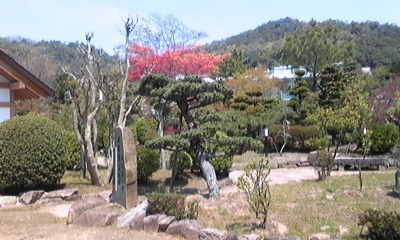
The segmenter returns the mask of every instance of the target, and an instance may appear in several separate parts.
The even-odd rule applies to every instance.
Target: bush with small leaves
[[[248,202],[250,211],[255,213],[257,219],[263,219],[260,225],[262,228],[266,228],[267,220],[268,213],[271,201],[271,196],[269,182],[268,177],[270,173],[269,159],[260,159],[259,161],[252,163],[248,164],[245,168],[245,175],[240,176],[237,183],[238,189],[244,193],[247,202]]]
[[[138,143],[144,145],[147,141],[157,137],[157,121],[153,118],[145,117],[143,117],[138,119],[135,123],[131,124],[129,127],[135,136]]]
[[[310,164],[314,169],[315,170],[318,177],[318,180],[323,180],[330,176],[334,161],[332,153],[324,150],[319,150],[315,152],[317,153],[315,154],[310,154],[308,160]]]
[[[79,165],[79,163],[81,155],[81,150],[80,145],[74,132],[67,130],[62,130],[63,135],[65,139],[66,147],[66,153],[65,157],[66,167],[67,170],[72,170],[76,169]]]
[[[367,227],[367,239],[376,240],[384,239],[387,240],[396,240],[400,239],[400,214],[396,212],[390,211],[382,211],[373,209],[369,209],[358,215],[358,220],[359,220],[358,224],[362,227],[361,230],[360,235],[363,233],[364,227]]]
[[[151,175],[159,169],[160,163],[160,158],[159,154],[155,151],[151,149],[144,148],[137,151],[137,166],[138,182],[142,182],[143,183],[147,182]]]
[[[187,218],[192,219],[197,219],[198,214],[199,210],[199,201],[197,200],[190,201],[186,201],[186,196],[181,194],[171,193],[165,193],[153,192],[146,195],[150,204],[149,209],[149,214],[165,214],[169,216],[174,216],[178,220]]]
[[[193,160],[190,154],[185,151],[180,151],[178,152],[174,151],[170,156],[169,160],[170,168],[171,169],[173,169],[173,165],[174,163],[175,157],[177,157],[177,161],[176,166],[177,166],[176,171],[176,176],[181,177],[184,171],[184,170],[189,169],[191,168]]]
[[[371,153],[380,154],[389,152],[392,147],[397,143],[400,138],[400,133],[398,128],[396,125],[389,123],[381,123],[373,126],[371,130],[370,143],[371,143],[370,147]]]
[[[0,189],[9,188],[24,190],[53,186],[59,182],[65,171],[65,139],[61,127],[55,122],[47,118],[39,116],[28,115],[14,117],[0,124]]]

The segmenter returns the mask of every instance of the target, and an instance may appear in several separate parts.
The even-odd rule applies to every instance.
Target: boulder
[[[108,226],[113,224],[120,215],[118,212],[110,210],[95,209],[92,209],[88,210],[83,213],[73,221],[74,226],[75,225],[89,227],[103,227]]]
[[[143,227],[143,220],[145,216],[146,218],[146,213],[149,207],[149,202],[146,200],[130,210],[125,214],[119,217],[118,216],[117,222],[116,224],[117,228],[125,228],[132,227],[136,229],[137,228]],[[140,227],[140,220],[142,225]]]
[[[39,200],[45,192],[42,190],[38,190],[40,191],[31,191],[25,192],[20,194],[19,201],[20,203],[27,204],[32,204]]]
[[[174,221],[175,221],[175,217],[173,216],[168,216],[164,214],[154,214],[156,215],[151,215],[144,218],[143,223],[143,229],[146,231],[161,232],[165,232],[169,225]]]
[[[107,204],[107,201],[103,198],[99,197],[96,197],[92,198],[88,198],[75,201],[71,206],[69,210],[67,220],[67,224],[71,224],[77,218],[86,211],[93,208],[103,205]]]
[[[58,190],[49,192],[43,195],[42,199],[53,198],[60,198],[63,200],[77,200],[79,197],[78,193],[78,189],[61,189],[63,190]]]
[[[200,230],[204,228],[204,226],[196,220],[188,219],[183,219],[185,220],[176,221],[171,223],[168,228],[167,227],[166,233],[174,235],[178,235],[183,237],[187,239],[199,239],[200,234]]]
[[[9,206],[14,205],[18,202],[18,198],[15,196],[0,196],[0,206]]]
[[[204,240],[225,240],[227,235],[227,232],[225,231],[213,228],[204,228],[200,230],[200,234],[199,239]]]
[[[175,221],[176,220],[174,216],[169,216],[162,214],[158,214],[158,218],[159,227],[158,231],[161,232],[165,232],[171,223]]]
[[[146,231],[158,232],[159,228],[158,216],[156,215],[152,215],[145,217],[143,220],[143,230]]]

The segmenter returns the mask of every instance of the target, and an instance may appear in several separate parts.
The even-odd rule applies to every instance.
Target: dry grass
[[[357,174],[330,178],[326,181],[320,182],[314,180],[271,186],[271,193],[273,201],[270,207],[269,220],[269,226],[267,230],[254,229],[253,225],[259,221],[247,210],[248,206],[242,193],[233,193],[219,200],[212,201],[208,200],[203,203],[203,210],[199,215],[199,220],[212,227],[229,230],[235,230],[240,233],[257,232],[262,235],[280,235],[278,225],[286,226],[286,236],[298,236],[305,239],[314,234],[323,232],[329,234],[331,238],[358,239],[360,228],[357,224],[357,215],[367,209],[372,208],[398,211],[399,199],[392,192],[394,181],[394,172],[388,172],[382,173],[374,172],[363,173],[364,187],[360,192]],[[345,228],[349,231],[341,235],[339,230]]]
[[[320,182],[313,180],[271,186],[271,192],[273,200],[270,208],[268,229],[264,230],[254,228],[254,223],[259,222],[249,210],[243,195],[235,190],[222,195],[222,199],[214,200],[202,199],[201,204],[201,209],[198,220],[209,226],[230,231],[235,230],[241,234],[255,232],[264,236],[273,235],[283,235],[281,226],[287,227],[285,235],[307,238],[316,233],[328,233],[332,238],[357,239],[360,228],[357,224],[357,215],[369,208],[392,210],[398,210],[399,199],[392,194],[394,172],[378,172],[372,171],[363,173],[364,183],[364,189],[360,192],[357,174],[330,178],[326,181]],[[195,194],[205,196],[207,195],[207,187],[203,178],[197,174],[185,172],[184,176],[176,181],[174,191],[191,195]],[[140,194],[155,191],[164,191],[168,189],[171,174],[170,170],[158,170],[146,184],[139,184]],[[81,191],[87,192],[100,191],[98,187],[91,186],[88,179],[76,180],[78,175],[65,175],[63,181],[69,187],[79,187]],[[235,156],[234,163],[245,165],[252,161],[256,161],[264,156],[257,153],[249,152],[239,156]],[[281,158],[275,153],[270,153],[269,157],[274,161],[279,160],[296,159],[304,156],[300,154],[291,154],[287,153]],[[347,233],[341,234],[340,229],[348,229]]]

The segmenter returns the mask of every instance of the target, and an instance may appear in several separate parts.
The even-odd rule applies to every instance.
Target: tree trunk
[[[207,183],[207,185],[209,192],[209,198],[219,198],[219,188],[215,171],[213,167],[205,153],[202,149],[198,152],[197,159],[197,160],[202,171],[204,175],[204,177]]]
[[[86,128],[85,135],[86,155],[85,157],[87,161],[87,168],[90,175],[92,184],[100,186],[102,186],[102,181],[101,183],[100,175],[98,170],[92,143],[91,139],[91,135],[90,126]]]
[[[167,168],[166,163],[165,152],[163,148],[160,148],[159,153],[160,153],[161,165],[162,170],[166,170]],[[159,137],[163,137],[164,135],[163,128],[164,122],[162,117],[161,117],[159,122],[158,120],[158,135]]]

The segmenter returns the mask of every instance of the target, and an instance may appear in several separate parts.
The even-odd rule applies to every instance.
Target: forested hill
[[[79,42],[71,43],[63,43],[59,41],[41,41],[37,42],[23,37],[8,37],[6,38],[0,38],[0,49],[15,59],[19,63],[41,80],[54,87],[53,84],[56,74],[62,72],[62,67],[66,67],[69,66],[71,70],[78,71],[84,60],[83,55],[79,53],[78,48],[80,44]],[[117,59],[105,53],[102,58],[105,66],[104,71],[113,67],[117,67]]]
[[[283,45],[285,35],[291,34],[298,28],[306,27],[308,23],[289,18],[285,18],[279,20],[273,21],[263,24],[252,30],[247,31],[220,41],[215,41],[207,45],[207,49],[212,52],[222,53],[228,51],[235,46],[243,50],[253,65],[260,63],[266,64],[269,68],[280,64],[279,60],[276,53]],[[363,66],[373,68],[378,66],[395,64],[400,62],[400,27],[393,24],[382,24],[374,21],[358,22],[351,22],[351,23],[335,20],[334,23],[338,28],[343,36],[347,36],[352,35],[355,41],[356,47],[356,61]]]

